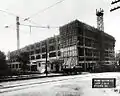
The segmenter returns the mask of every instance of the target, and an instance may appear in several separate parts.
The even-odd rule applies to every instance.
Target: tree
[[[8,67],[6,61],[6,57],[4,53],[5,52],[0,51],[0,76],[4,76],[9,74],[6,72],[8,71]]]
[[[21,67],[23,71],[30,69],[29,68],[27,64],[29,63],[29,53],[27,52],[21,52],[18,57],[20,64],[21,62]]]
[[[120,64],[120,52],[116,54],[116,60],[119,66]]]

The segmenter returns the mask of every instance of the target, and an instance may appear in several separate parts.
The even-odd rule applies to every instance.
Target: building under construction
[[[60,49],[60,36],[58,36],[60,35],[48,38],[47,39],[33,44],[26,46],[25,47],[18,50],[16,50],[12,52],[9,53],[9,65],[11,69],[16,70],[16,69],[19,70],[21,69],[21,65],[18,59],[18,55],[22,52],[28,52],[29,54],[29,59],[30,63],[27,65],[31,68],[28,70],[33,71],[37,71],[41,72],[45,70],[46,60],[46,55],[47,57],[47,69],[50,71],[57,71],[61,70],[61,64],[59,67],[58,65],[53,62],[55,62],[59,60],[61,54]],[[47,55],[46,53],[47,50]]]
[[[61,47],[61,56],[63,57],[64,61],[63,68],[72,68],[76,66],[81,66],[81,68],[85,71],[89,71],[89,69],[90,69],[98,64],[110,64],[114,63],[114,51],[115,41],[114,37],[113,37],[102,31],[88,25],[77,20],[74,21],[61,27],[60,29]]]
[[[46,55],[48,58],[49,66],[48,66],[51,71],[54,70],[58,70],[75,68],[77,65],[83,71],[89,71],[94,68],[94,66],[101,64],[103,65],[107,65],[114,64],[114,55],[115,39],[114,37],[104,32],[103,12],[104,11],[100,9],[100,11],[97,11],[96,9],[97,21],[97,28],[91,27],[91,26],[79,21],[80,20],[76,20],[69,23],[60,27],[59,29],[60,33],[60,35],[53,37],[47,39],[34,44],[30,45],[18,50],[11,52],[10,54],[13,58],[9,58],[10,60],[9,66],[14,66],[10,68],[16,68],[15,65],[16,63],[17,68],[21,68],[19,67],[18,67],[20,63],[17,60],[17,63],[15,58],[17,56],[13,56],[17,53],[21,51],[28,51],[30,54],[30,65],[31,70],[41,70],[41,68],[45,67],[45,61]],[[61,64],[56,64],[50,63],[56,60],[62,60]],[[46,45],[47,47],[47,56],[46,53]]]
[[[115,59],[114,56],[115,38],[112,36],[111,36],[104,32],[104,25],[103,18],[104,12],[101,8],[100,10],[96,10],[97,22],[97,28],[92,27],[84,23],[77,20],[74,21],[61,27],[60,28],[61,49],[61,56],[62,56],[64,61],[63,65],[63,69],[69,69],[73,68],[77,66],[79,66],[79,69],[80,67],[82,71],[90,71],[91,69],[94,70],[94,66],[103,65],[110,65],[114,64]]]

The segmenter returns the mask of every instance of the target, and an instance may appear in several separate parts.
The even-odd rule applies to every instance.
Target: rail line
[[[58,80],[59,79],[55,80],[51,80],[38,82],[30,83],[25,84],[15,85],[4,87],[0,88],[0,93],[10,92],[15,91],[21,90],[29,88],[34,87],[37,85],[47,83],[57,82],[62,81],[73,79],[80,78],[80,77],[71,77],[69,78],[60,79]],[[87,77],[86,75],[85,77]],[[82,78],[83,77],[81,77],[81,78]]]

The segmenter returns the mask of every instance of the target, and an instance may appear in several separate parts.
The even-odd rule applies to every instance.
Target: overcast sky
[[[37,13],[47,7],[61,0],[1,0],[0,6],[0,10],[3,10],[14,14],[20,16],[20,23],[23,24],[28,24],[40,26],[55,26],[57,27],[68,23],[69,22],[74,20],[77,19],[90,25],[95,27],[97,26],[96,17],[96,9],[102,8],[103,10],[104,8],[104,28],[105,32],[115,37],[116,41],[116,45],[115,50],[119,50],[120,48],[120,43],[119,45],[120,39],[120,34],[119,36],[120,30],[120,26],[119,28],[120,22],[120,9],[116,10],[117,11],[110,12],[110,9],[117,6],[118,5],[120,5],[120,3],[113,5],[111,5],[112,0],[65,0],[61,3],[60,3],[53,7],[49,9],[44,12],[35,15],[33,14]],[[8,51],[12,51],[17,49],[16,32],[16,17],[13,15],[5,13],[0,11],[0,50],[4,51],[6,54]],[[50,29],[32,28],[30,35],[30,27],[20,26],[20,47],[23,47],[32,43],[37,42],[49,37],[59,34],[59,30],[57,29]],[[33,16],[29,19],[33,22],[31,23],[26,21],[25,23],[22,18],[26,18],[30,16]],[[6,25],[11,27],[8,28],[5,28]]]

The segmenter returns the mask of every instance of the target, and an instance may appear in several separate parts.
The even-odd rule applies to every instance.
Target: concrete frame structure
[[[48,66],[50,71],[53,71],[58,70],[55,68],[56,64],[52,65],[51,62],[55,60],[63,60],[64,62],[60,65],[58,69],[61,70],[63,68],[72,68],[75,66],[82,66],[80,67],[84,70],[82,71],[89,71],[90,68],[93,67],[98,64],[109,64],[113,63],[114,65],[114,53],[115,41],[114,37],[96,28],[90,26],[77,20],[75,20],[61,27],[60,28],[60,35],[46,39],[46,40],[41,41],[31,45],[29,45],[21,49],[11,52],[10,55],[14,55],[13,56],[21,51],[28,51],[30,54],[30,62],[32,62],[28,65],[32,66],[30,70],[34,71],[38,70],[41,71],[43,67],[44,69],[45,67],[45,41],[47,40],[48,52],[48,59],[49,63]],[[14,58],[16,57],[12,58],[9,58],[10,62],[9,65],[12,66],[18,60]],[[33,67],[34,65],[34,68],[32,68]]]
[[[84,70],[82,71],[88,71],[92,68],[98,64],[114,64],[114,51],[115,41],[114,37],[113,37],[102,31],[88,25],[77,20],[74,21],[69,23],[61,27],[60,30],[61,46],[62,44],[61,51],[62,49],[61,53],[64,61],[63,68],[73,68],[75,66],[82,66],[80,67]],[[72,54],[71,53],[72,48],[73,49]]]
[[[28,64],[30,67],[30,71],[40,71],[40,72],[44,70],[45,70],[46,56],[46,48],[45,44],[47,40],[47,46],[48,54],[47,52],[48,58],[48,70],[52,71],[56,71],[56,66],[55,64],[50,64],[56,60],[60,60],[60,53],[61,55],[60,48],[60,40],[59,36],[53,36],[55,37],[51,37],[45,40],[38,42],[37,43],[26,46],[25,47],[15,51],[11,52],[10,53],[8,59],[9,57],[9,64],[10,68],[14,69],[17,68],[15,69],[20,69],[20,64],[17,59],[17,55],[21,52],[29,52],[29,54],[30,64]],[[61,66],[57,66],[60,68],[58,69],[57,69],[58,71],[61,70]]]

